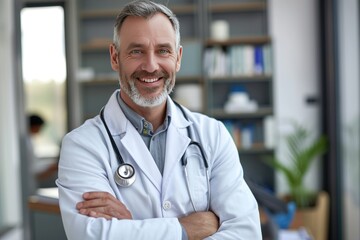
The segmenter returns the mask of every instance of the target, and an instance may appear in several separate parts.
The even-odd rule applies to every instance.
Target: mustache
[[[169,74],[163,71],[157,71],[150,73],[146,71],[140,70],[142,71],[137,71],[132,74],[131,77],[134,78],[165,78],[165,79],[169,78]]]

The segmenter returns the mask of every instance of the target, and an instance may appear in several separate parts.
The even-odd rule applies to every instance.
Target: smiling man
[[[59,189],[61,214],[68,239],[170,239],[224,239],[261,239],[260,223],[257,204],[243,177],[243,172],[236,147],[229,133],[221,122],[198,113],[194,113],[172,101],[169,95],[175,84],[176,73],[180,68],[182,54],[178,20],[167,7],[148,1],[135,1],[126,5],[117,17],[114,29],[114,41],[109,50],[112,69],[118,73],[121,88],[115,91],[98,116],[87,121],[81,126],[64,137],[60,155],[58,185]]]
[[[155,131],[163,120],[163,116],[158,117],[159,112],[165,113],[166,100],[168,95],[174,87],[175,83],[175,73],[179,71],[182,53],[182,49],[176,41],[175,32],[167,16],[160,13],[155,13],[147,18],[135,16],[128,16],[123,21],[119,33],[120,38],[110,47],[111,63],[113,70],[119,72],[120,84],[121,88],[120,95],[122,99],[127,105],[146,119],[155,124],[153,127]]]

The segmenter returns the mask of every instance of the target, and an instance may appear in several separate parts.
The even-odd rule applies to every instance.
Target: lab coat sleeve
[[[66,234],[69,240],[88,239],[115,239],[119,240],[124,239],[131,239],[135,240],[146,239],[181,239],[182,233],[181,226],[177,218],[160,218],[129,220],[119,220],[115,218],[111,220],[107,220],[103,218],[93,218],[79,214],[76,208],[76,203],[82,200],[82,193],[90,191],[105,191],[115,195],[109,182],[107,173],[110,167],[106,162],[109,157],[109,152],[106,146],[103,136],[98,128],[90,124],[86,124],[86,126],[75,130],[64,137],[60,157],[57,183],[59,190],[59,200],[62,218]]]
[[[255,198],[243,178],[243,170],[241,166],[237,149],[230,135],[224,125],[219,122],[217,135],[212,152],[212,162],[210,183],[211,185],[211,200],[210,209],[219,217],[220,227],[217,233],[207,239],[217,239],[225,240],[229,239],[248,240],[262,240],[258,207]]]

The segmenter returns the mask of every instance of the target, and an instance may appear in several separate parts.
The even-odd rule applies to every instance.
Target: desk
[[[32,239],[37,240],[65,240],[67,239],[64,231],[58,202],[57,189],[55,188],[50,188],[48,189],[39,189],[36,195],[30,197],[28,201],[28,206],[30,211],[31,225],[31,229]]]

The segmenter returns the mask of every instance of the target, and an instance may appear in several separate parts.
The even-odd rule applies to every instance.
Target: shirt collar
[[[149,122],[143,117],[131,109],[122,99],[119,92],[117,99],[120,107],[126,117],[136,129],[140,134],[146,135],[150,135],[150,136],[154,134],[152,124]],[[166,131],[170,123],[171,117],[171,108],[167,98],[167,102],[166,117],[163,123],[159,128],[158,131]]]

